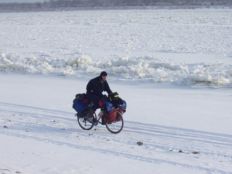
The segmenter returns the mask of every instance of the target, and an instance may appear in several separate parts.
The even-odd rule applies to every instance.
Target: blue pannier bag
[[[75,99],[73,102],[73,107],[77,112],[81,112],[85,110],[87,106],[87,105],[80,101]]]
[[[105,105],[107,112],[111,112],[113,109],[114,108],[112,103],[108,101],[106,101]]]
[[[88,106],[88,100],[85,94],[77,94],[75,99],[73,101],[73,106],[72,106],[74,110],[78,112],[79,113],[83,112]]]

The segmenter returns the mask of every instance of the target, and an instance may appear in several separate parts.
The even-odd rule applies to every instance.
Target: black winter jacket
[[[89,81],[86,88],[87,90],[87,94],[93,94],[99,97],[102,97],[103,96],[102,92],[105,91],[109,94],[113,93],[112,92],[107,82],[108,81],[102,81],[100,76],[97,77]]]

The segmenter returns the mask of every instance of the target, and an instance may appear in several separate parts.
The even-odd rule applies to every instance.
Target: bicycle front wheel
[[[106,127],[108,131],[114,134],[120,133],[122,130],[124,126],[124,121],[121,113],[119,112],[117,112],[117,117],[116,121],[111,122],[113,123],[107,123],[106,121]]]
[[[93,115],[89,117],[78,117],[77,120],[80,127],[85,130],[89,130],[93,128],[94,124],[93,119],[94,121],[94,116]]]

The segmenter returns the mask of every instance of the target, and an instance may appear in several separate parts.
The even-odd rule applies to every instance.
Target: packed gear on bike
[[[76,97],[73,102],[73,107],[77,112],[76,117],[77,115],[77,120],[80,127],[85,130],[89,130],[91,129],[99,123],[106,126],[107,130],[111,132],[112,133],[118,133],[123,129],[124,123],[123,119],[123,115],[126,111],[127,105],[125,101],[119,97],[107,97],[107,101],[99,101],[100,112],[98,114],[94,111],[93,111],[90,100],[88,99],[86,94],[77,94]]]
[[[122,115],[126,112],[127,105],[125,100],[121,99],[117,92],[112,92],[106,80],[107,73],[104,70],[99,76],[89,81],[87,85],[87,93],[77,94],[73,102],[73,107],[77,113],[76,115],[79,124],[82,129],[88,130],[99,123],[106,126],[107,129],[112,133],[118,133],[122,130],[124,123]],[[100,107],[100,111],[98,115],[96,114],[96,110]],[[102,94],[105,90],[108,94],[108,96]]]

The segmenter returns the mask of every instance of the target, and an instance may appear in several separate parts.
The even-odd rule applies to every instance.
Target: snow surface
[[[128,101],[128,110],[125,114],[125,127],[119,135],[114,135],[108,132],[105,127],[99,125],[91,131],[84,131],[80,129],[74,116],[74,112],[71,107],[74,94],[82,92],[86,85],[86,81],[62,78],[13,75],[0,75],[1,84],[0,121],[0,135],[1,139],[0,162],[1,169],[8,169],[2,173],[14,173],[18,171],[22,173],[92,173],[134,173],[159,173],[163,174],[180,173],[197,173],[231,174],[232,168],[232,137],[231,133],[232,113],[231,105],[232,99],[232,91],[215,89],[192,89],[152,88],[142,85],[138,86],[111,83],[112,89],[116,89]],[[142,146],[137,145],[138,141],[144,142]]]
[[[0,167],[0,174],[16,173],[29,174],[43,173],[48,174],[104,173],[187,174],[232,174],[232,107],[232,92],[231,88],[232,80],[232,37],[232,11],[224,9],[203,9],[199,10],[124,10],[53,12],[21,13],[0,13],[0,20]],[[99,125],[90,131],[81,130],[76,121],[75,113],[71,106],[75,94],[84,92],[88,80],[98,74],[102,70],[107,70],[109,74],[108,80],[113,91],[117,91],[128,102],[128,109],[124,116],[125,126],[121,134],[115,135],[108,132],[104,126]],[[144,142],[140,147],[136,142]]]
[[[80,77],[84,75],[92,76],[98,74],[103,69],[107,69],[116,80],[138,81],[139,82],[169,84],[181,86],[191,86],[232,87],[232,67],[231,63],[232,51],[232,10],[228,9],[199,9],[197,10],[107,10],[59,12],[27,13],[1,13],[0,18],[0,37],[2,41],[0,44],[0,71],[5,72],[51,74]]]

